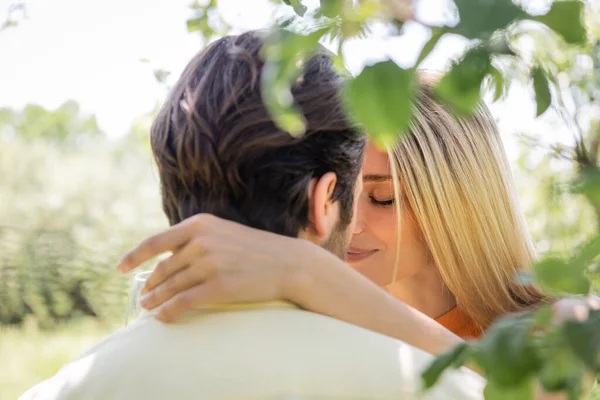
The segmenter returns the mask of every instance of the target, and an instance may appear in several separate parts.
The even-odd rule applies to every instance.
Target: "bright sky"
[[[20,108],[28,103],[36,103],[48,108],[55,108],[67,99],[77,100],[85,112],[96,114],[101,128],[111,136],[118,136],[127,132],[135,118],[153,109],[154,105],[165,96],[164,88],[155,81],[152,68],[165,68],[176,78],[201,45],[198,37],[187,32],[185,22],[191,15],[189,8],[190,0],[114,0],[92,1],[70,0],[27,0],[27,18],[16,28],[6,30],[0,33],[0,107]],[[392,40],[384,38],[382,33],[376,31],[373,38],[349,43],[347,65],[352,72],[358,73],[365,64],[390,57],[402,66],[411,66],[429,35],[426,29],[416,24],[409,24],[406,35]],[[515,132],[535,133],[545,136],[552,131],[554,138],[560,129],[546,121],[535,118],[535,108],[530,92],[525,87],[516,87],[504,103],[490,105],[499,122],[510,158],[515,158]],[[225,19],[238,31],[267,27],[272,20],[272,7],[269,0],[220,0],[220,10]],[[460,54],[467,42],[457,37],[445,37],[426,61],[424,67],[434,69],[444,69],[452,58]],[[418,18],[429,23],[442,23],[445,0],[420,0],[417,12]],[[5,13],[12,0],[0,0],[0,20],[4,21]],[[311,5],[319,2],[310,0],[305,2]],[[148,59],[151,63],[143,63],[139,59]]]

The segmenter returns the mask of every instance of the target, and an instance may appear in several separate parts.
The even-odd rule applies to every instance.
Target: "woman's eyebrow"
[[[371,174],[367,175],[363,175],[363,182],[367,183],[371,183],[384,182],[392,179],[391,175],[386,175]]]

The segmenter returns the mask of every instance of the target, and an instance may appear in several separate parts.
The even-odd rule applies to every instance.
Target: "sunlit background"
[[[190,58],[205,45],[200,37],[187,31],[186,20],[190,17],[189,0],[109,0],[93,2],[70,0],[28,0],[9,17],[19,24],[0,31],[0,400],[14,399],[29,386],[55,373],[57,368],[122,322],[127,279],[114,272],[114,266],[124,251],[149,234],[168,226],[160,207],[158,187],[148,143],[148,132],[153,113]],[[595,229],[593,213],[583,202],[562,192],[560,177],[570,176],[569,163],[549,156],[555,143],[572,144],[573,129],[553,110],[536,120],[532,89],[525,84],[514,84],[506,98],[496,103],[488,102],[499,124],[530,227],[540,251],[564,251]],[[390,57],[402,66],[412,66],[430,33],[421,25],[408,22],[402,38],[388,39],[384,30],[375,28],[369,38],[348,42],[347,67],[356,74],[367,64]],[[219,10],[223,19],[237,32],[268,27],[275,16],[286,12],[267,0],[221,0]],[[426,69],[444,70],[469,42],[456,36],[446,36],[424,63]],[[439,25],[453,21],[449,6],[444,0],[422,0],[417,3],[417,19]],[[6,19],[14,1],[0,0],[0,23]],[[543,9],[548,1],[531,1],[528,7]]]

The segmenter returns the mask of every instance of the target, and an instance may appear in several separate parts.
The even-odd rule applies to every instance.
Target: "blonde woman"
[[[172,251],[173,255],[160,263],[147,282],[143,306],[157,311],[157,319],[170,321],[185,311],[208,304],[286,300],[312,311],[331,316],[390,336],[434,354],[440,353],[463,339],[479,337],[496,318],[548,302],[546,297],[535,286],[524,286],[515,280],[518,271],[527,269],[534,258],[533,246],[517,202],[509,167],[495,123],[485,106],[481,105],[471,118],[458,118],[432,98],[432,77],[424,76],[410,133],[387,152],[369,144],[363,168],[363,189],[357,207],[356,226],[345,263],[324,250],[305,241],[267,233],[207,215],[198,215],[146,240],[126,255],[118,268],[124,273],[162,252]],[[564,302],[556,308],[559,314],[566,314],[576,305]]]

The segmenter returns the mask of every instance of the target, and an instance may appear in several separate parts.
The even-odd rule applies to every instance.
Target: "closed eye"
[[[369,198],[372,204],[379,207],[385,207],[393,205],[395,203],[395,199],[394,198],[387,200],[379,200],[372,196],[369,196]]]

